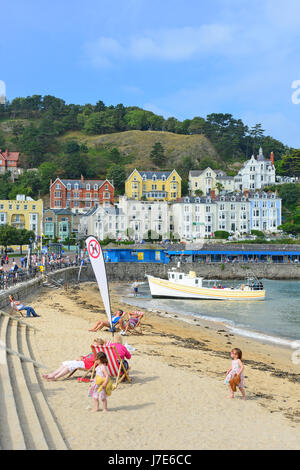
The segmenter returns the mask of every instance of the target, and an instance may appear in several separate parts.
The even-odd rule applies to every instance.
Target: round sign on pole
[[[93,239],[89,241],[88,246],[88,250],[89,254],[92,258],[97,259],[100,255],[100,246],[99,242],[95,239]]]

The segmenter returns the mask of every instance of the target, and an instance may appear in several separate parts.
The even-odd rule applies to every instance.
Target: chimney
[[[50,187],[51,187],[53,182],[51,178],[50,181]]]
[[[272,150],[270,157],[270,160],[273,166],[274,166],[274,154]]]
[[[212,189],[210,192],[210,195],[213,200],[216,198],[215,190]]]
[[[243,192],[243,195],[246,197],[248,197],[248,191],[246,188]]]
[[[84,179],[83,175],[81,175],[81,181],[83,184]]]

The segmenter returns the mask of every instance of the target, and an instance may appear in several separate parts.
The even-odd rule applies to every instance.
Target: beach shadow
[[[130,411],[142,409],[148,406],[154,405],[156,403],[152,402],[147,402],[149,403],[145,403],[134,405],[126,405],[112,408],[111,407],[109,411],[112,412],[122,411],[122,410],[126,411]]]
[[[160,378],[159,376],[140,377],[136,377],[137,374],[134,373],[132,383],[135,384],[143,384],[154,381]]]

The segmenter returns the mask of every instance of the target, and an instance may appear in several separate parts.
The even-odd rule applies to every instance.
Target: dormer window
[[[147,178],[145,173],[142,178],[144,182],[145,181],[146,181]]]
[[[162,175],[162,181],[166,181],[166,179],[165,175]]]
[[[189,197],[185,197],[184,202],[189,203],[190,202]]]
[[[209,196],[207,199],[206,197],[206,202],[209,203],[211,202],[211,198]]]
[[[67,190],[71,190],[71,185],[69,182],[67,185]]]
[[[86,184],[86,190],[90,190],[90,184]]]
[[[94,190],[98,191],[96,190],[98,190],[98,185],[96,183],[94,186]]]
[[[78,190],[79,188],[79,186],[77,182],[74,186],[75,190]]]
[[[157,179],[156,175],[153,175],[152,180],[154,181],[158,180]]]
[[[255,195],[255,198],[259,198],[259,194],[257,192]]]
[[[196,197],[195,201],[196,203],[200,203],[200,198],[198,197]]]
[[[234,196],[233,198],[232,196],[231,201],[235,201],[236,200]]]

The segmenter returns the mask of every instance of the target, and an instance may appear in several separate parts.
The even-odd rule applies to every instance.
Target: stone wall
[[[197,275],[209,279],[231,280],[236,279],[243,280],[251,271],[259,278],[264,278],[276,280],[300,280],[300,266],[296,265],[278,264],[211,264],[189,263],[181,263],[180,271],[188,273],[191,270],[195,271]],[[148,274],[163,278],[167,278],[167,273],[172,267],[177,268],[177,264],[139,263],[107,263],[106,268],[109,281],[132,282],[137,279],[139,281],[145,281],[145,275]],[[9,305],[8,295],[11,294],[18,298],[23,300],[30,295],[38,291],[43,283],[42,277],[41,276],[18,285],[6,291],[0,291],[0,309],[6,309]],[[77,282],[79,267],[70,267],[49,274],[49,279],[60,280],[71,283]],[[96,281],[91,265],[82,268],[80,278],[80,282],[89,282]]]

